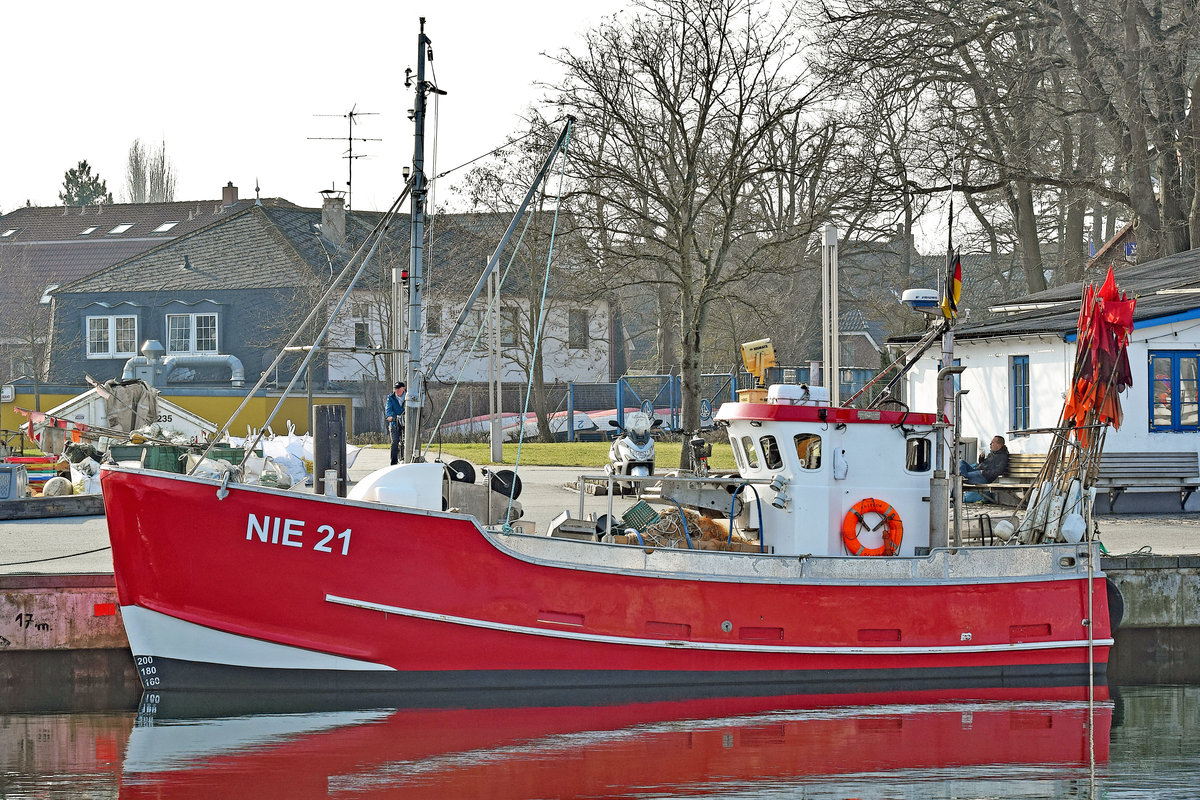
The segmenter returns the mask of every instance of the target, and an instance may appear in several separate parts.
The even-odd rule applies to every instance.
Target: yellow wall
[[[168,390],[160,394],[163,398],[221,426],[245,398],[241,395],[210,395],[191,392],[187,394],[173,394]],[[307,395],[288,397],[270,426],[277,434],[286,433],[288,419],[293,422],[297,434],[308,433],[310,425]],[[279,394],[253,397],[229,428],[231,435],[245,437],[247,426],[260,427],[279,399]],[[24,386],[18,386],[13,402],[0,403],[0,429],[15,430],[26,423],[26,418],[15,411],[15,407],[35,409],[34,394]],[[87,391],[83,387],[65,392],[62,387],[54,387],[53,393],[43,390],[40,394],[40,410],[47,411]],[[346,430],[353,431],[353,415],[352,400],[349,395],[318,393],[313,396],[313,405],[340,404],[346,408]]]

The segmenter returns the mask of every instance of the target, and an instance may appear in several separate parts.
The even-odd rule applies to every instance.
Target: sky
[[[344,189],[347,178],[346,141],[349,109],[375,114],[358,118],[354,136],[383,140],[354,143],[353,174],[353,209],[386,210],[402,188],[401,168],[412,163],[412,91],[404,88],[404,68],[416,67],[418,20],[423,14],[435,57],[428,77],[447,93],[438,103],[435,165],[432,120],[427,131],[427,171],[444,171],[500,146],[520,125],[521,113],[543,93],[534,84],[561,74],[545,54],[577,46],[586,30],[629,4],[625,0],[551,1],[440,0],[436,2],[348,0],[244,0],[236,4],[151,2],[65,2],[10,3],[3,9],[4,45],[0,50],[0,84],[4,85],[0,137],[0,214],[26,204],[57,205],[65,171],[85,158],[120,203],[128,151],[135,138],[155,147],[163,143],[177,175],[176,200],[217,200],[228,181],[238,187],[241,198],[253,197],[256,181],[263,197],[282,197],[301,206],[320,206],[320,189]],[[440,204],[452,199],[446,184],[433,199]],[[314,140],[309,137],[344,137],[339,141]]]

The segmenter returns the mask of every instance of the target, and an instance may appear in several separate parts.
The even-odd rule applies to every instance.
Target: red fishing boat
[[[730,508],[721,530],[741,529],[752,543],[734,551],[700,549],[684,525],[678,546],[652,545],[627,517],[617,534],[583,540],[527,534],[445,510],[448,475],[443,464],[413,462],[386,468],[361,481],[346,498],[306,495],[241,481],[109,467],[102,476],[121,612],[146,689],[255,689],[355,691],[549,690],[603,697],[671,698],[776,696],[802,693],[1080,685],[1103,680],[1112,638],[1108,588],[1090,532],[1088,476],[1047,479],[1025,522],[992,544],[965,545],[947,529],[955,460],[944,468],[953,429],[949,369],[943,370],[947,401],[936,414],[842,406],[818,387],[770,386],[721,407],[715,421],[728,432],[739,474],[664,483],[660,500],[712,510],[714,493]],[[419,335],[413,330],[407,431],[417,431],[421,375],[437,371],[421,365]],[[470,309],[520,216],[519,211],[466,307]],[[923,347],[951,329],[952,315],[932,325]],[[418,70],[417,118],[420,122],[427,85]],[[420,241],[420,207],[415,207],[413,237]]]

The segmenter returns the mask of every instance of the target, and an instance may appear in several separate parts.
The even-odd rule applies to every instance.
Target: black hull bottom
[[[733,673],[689,672],[624,673],[604,670],[478,671],[428,672],[310,670],[253,668],[177,660],[155,656],[156,674],[144,691],[167,698],[186,693],[210,713],[222,704],[222,696],[230,696],[233,706],[246,714],[246,702],[265,703],[267,709],[300,705],[317,710],[324,708],[485,708],[593,705],[728,698],[849,695],[875,695],[879,697],[943,693],[959,698],[993,699],[999,690],[1087,689],[1088,673],[1085,664],[1050,664],[977,668],[754,672]],[[1094,664],[1095,685],[1106,685],[1106,664]]]

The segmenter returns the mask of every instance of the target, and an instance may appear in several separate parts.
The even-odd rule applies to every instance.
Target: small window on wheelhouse
[[[758,469],[759,465],[752,438],[748,436],[743,436],[741,440],[747,462],[747,467],[751,470]]]
[[[802,433],[795,436],[794,441],[801,468],[807,470],[818,470],[821,465],[821,438],[818,434]]]
[[[746,468],[745,463],[745,459],[740,444],[740,440],[735,437],[730,437],[731,448],[737,468],[739,472],[744,472]]]
[[[928,439],[921,438],[907,439],[906,446],[906,470],[913,472],[928,472],[931,468],[932,444]]]
[[[764,465],[769,470],[779,470],[783,466],[781,454],[775,437],[771,435],[764,435],[759,441],[763,455]]]

